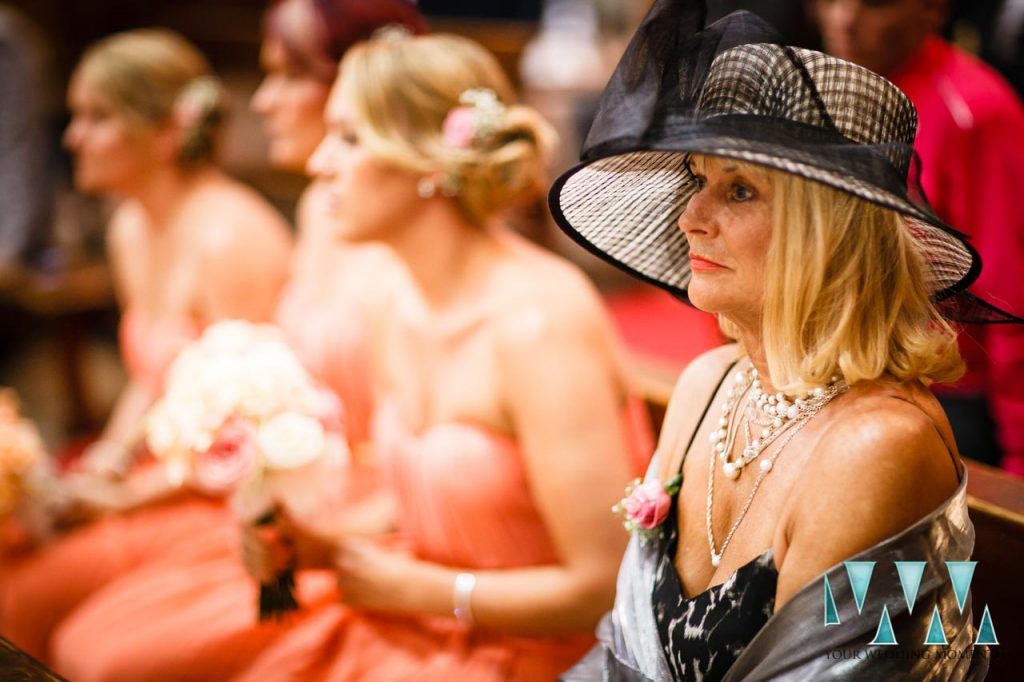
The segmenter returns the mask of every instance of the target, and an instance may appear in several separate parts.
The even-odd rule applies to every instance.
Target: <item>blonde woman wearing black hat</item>
[[[916,115],[908,99],[891,84],[867,70],[819,53],[782,46],[772,30],[751,14],[737,13],[703,29],[703,2],[656,1],[608,86],[578,167],[561,176],[550,194],[553,211],[562,227],[588,250],[716,315],[736,342],[697,359],[680,377],[648,477],[619,506],[634,534],[620,569],[616,604],[599,629],[600,644],[564,677],[569,680],[980,679],[987,668],[987,650],[977,640],[964,576],[973,547],[973,528],[967,516],[964,471],[948,423],[927,384],[956,377],[962,369],[949,319],[1011,322],[1015,319],[965,291],[980,269],[974,252],[959,233],[938,221],[916,188],[913,143]]]

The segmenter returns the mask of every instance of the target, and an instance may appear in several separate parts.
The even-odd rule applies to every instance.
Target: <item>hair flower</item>
[[[173,109],[173,116],[180,126],[186,129],[193,129],[201,125],[204,119],[217,109],[222,97],[222,90],[217,80],[211,76],[200,76],[187,83],[182,89],[175,101]]]
[[[650,537],[654,532],[666,519],[671,507],[671,497],[681,488],[682,475],[678,474],[665,484],[656,479],[645,482],[637,479],[627,487],[625,497],[612,507],[613,512],[623,517],[623,524],[628,532],[637,532],[646,537]]]
[[[476,88],[467,90],[461,94],[459,100],[461,105],[450,110],[446,116],[442,125],[442,138],[446,146],[456,149],[467,149],[493,135],[500,129],[506,108],[493,91],[485,88]]]

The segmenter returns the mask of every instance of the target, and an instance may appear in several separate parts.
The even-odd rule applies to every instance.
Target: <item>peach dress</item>
[[[191,494],[121,515],[104,517],[68,533],[53,543],[29,553],[0,560],[0,634],[37,658],[47,661],[50,635],[59,622],[91,594],[134,569],[161,562],[191,560],[224,552],[237,541],[225,531],[227,515],[222,503]],[[155,395],[159,391],[164,372],[179,350],[201,332],[200,325],[193,320],[182,318],[166,318],[149,322],[138,311],[126,310],[121,323],[121,351],[131,377]]]
[[[190,561],[167,562],[130,573],[89,599],[63,623],[54,638],[54,668],[75,682],[135,680],[223,680],[240,671],[270,643],[315,609],[308,608],[283,623],[256,622],[257,586],[242,565],[237,552],[237,521],[221,522],[234,539],[229,549]],[[363,324],[349,303],[295,281],[286,290],[278,310],[278,321],[307,369],[338,394],[344,403],[348,439],[366,438],[372,403]],[[378,483],[375,468],[368,462],[354,461],[338,490],[331,491],[342,504],[354,501],[373,491]],[[336,600],[336,586],[331,572],[309,571],[299,575],[298,599],[306,607]]]
[[[472,570],[508,569],[557,563],[558,556],[530,492],[519,444],[509,437],[472,423],[454,422],[435,425],[421,434],[411,433],[395,410],[384,404],[375,417],[375,441],[388,482],[393,486],[401,505],[399,524],[404,542],[415,556],[432,562]],[[523,637],[472,629],[449,617],[389,617],[330,603],[298,625],[261,655],[238,679],[247,682],[302,680],[386,681],[405,680],[533,680],[549,682],[573,664],[594,642],[590,635]],[[629,415],[635,451],[650,453],[649,429],[632,408]]]

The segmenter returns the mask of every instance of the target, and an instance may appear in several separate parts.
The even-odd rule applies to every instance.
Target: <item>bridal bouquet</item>
[[[341,405],[333,393],[317,386],[290,349],[278,327],[238,321],[223,321],[210,326],[202,336],[180,352],[167,373],[164,394],[147,415],[144,428],[148,448],[164,465],[173,484],[188,483],[204,491],[229,494],[236,511],[246,520],[266,524],[272,523],[276,503],[294,509],[312,504],[325,476],[333,475],[348,458]],[[286,571],[274,584],[260,586],[260,618],[264,619],[296,609],[293,571]]]
[[[45,459],[45,452],[37,431],[32,423],[20,417],[16,398],[10,390],[3,390],[0,394],[0,517],[6,517],[18,509],[28,492],[30,478]]]
[[[57,506],[60,497],[52,475],[49,459],[35,425],[20,415],[18,402],[12,390],[4,389],[0,391],[0,519],[6,532],[24,537],[25,533],[37,539],[47,537],[50,532],[50,510]],[[5,537],[4,545],[21,543]]]

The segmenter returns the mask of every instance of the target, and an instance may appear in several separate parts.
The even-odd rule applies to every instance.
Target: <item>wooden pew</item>
[[[989,606],[1000,646],[991,647],[992,665],[987,680],[993,682],[1023,680],[1020,663],[1024,658],[1017,647],[1024,645],[1024,562],[1024,481],[994,468],[968,459],[966,463],[968,475],[968,497],[969,513],[976,529],[976,543],[973,559],[978,562],[972,586],[973,612],[976,625],[980,621],[985,605]],[[655,434],[660,429],[678,373],[656,362],[636,358],[631,367],[631,380],[635,391],[644,400]]]
[[[0,680],[7,682],[31,682],[44,681],[51,682],[63,681],[64,679],[49,670],[39,662],[22,651],[5,639],[0,636]]]

